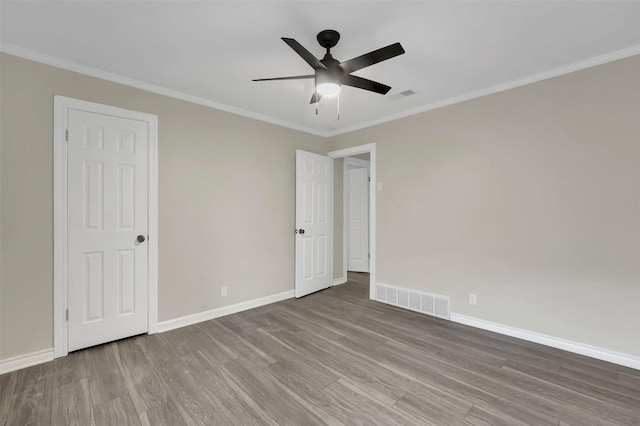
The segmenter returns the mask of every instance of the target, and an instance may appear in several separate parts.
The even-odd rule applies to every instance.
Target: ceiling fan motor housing
[[[330,81],[339,82],[342,78],[344,74],[344,70],[340,66],[340,62],[332,57],[328,52],[320,62],[327,67],[324,69],[316,69],[316,81],[319,77],[324,81]]]
[[[340,67],[330,67],[325,70],[320,69],[316,71],[315,78],[316,86],[317,86],[323,83],[333,83],[341,85],[341,80],[344,73]]]

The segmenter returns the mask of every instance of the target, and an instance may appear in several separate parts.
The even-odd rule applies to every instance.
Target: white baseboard
[[[517,338],[571,352],[635,369],[640,370],[640,357],[635,356],[605,349],[578,342],[513,327],[459,314],[451,313],[451,321],[482,329]]]
[[[54,360],[54,353],[53,348],[43,350],[13,357],[2,360],[0,360],[0,374],[4,374],[9,372],[44,363]]]
[[[573,341],[513,327],[455,313],[451,313],[451,321],[548,346],[587,356],[631,368],[640,370],[640,357],[609,350]],[[163,332],[209,320],[288,299],[294,297],[293,289],[284,292],[244,302],[158,323],[158,331]],[[52,348],[0,360],[0,375],[35,365],[48,362],[54,360],[54,352]]]
[[[294,290],[290,290],[284,292],[235,304],[177,318],[158,323],[158,332],[164,332],[217,318],[251,309],[273,303],[294,297]]]
[[[158,323],[158,332],[162,332],[194,324],[227,315],[266,305],[294,297],[294,291],[290,290],[284,292],[244,302],[174,319]],[[0,360],[0,374],[2,374],[54,360],[54,350],[52,348]]]
[[[334,286],[343,284],[347,282],[347,278],[346,277],[343,277],[339,278],[333,279],[332,284]]]

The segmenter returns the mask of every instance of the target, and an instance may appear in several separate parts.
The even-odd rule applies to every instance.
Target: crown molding
[[[387,116],[361,124],[327,133],[326,137],[332,137],[402,118],[459,103],[519,87],[600,65],[634,56],[640,54],[640,44],[634,46],[597,56],[531,75],[460,95],[395,114]]]
[[[9,54],[26,59],[74,72],[105,80],[157,94],[219,110],[250,118],[318,136],[327,137],[328,133],[293,123],[224,104],[175,90],[166,88],[137,80],[117,74],[111,73],[95,68],[83,65],[27,49],[8,43],[1,43],[0,51]]]
[[[224,104],[178,91],[147,83],[37,52],[8,43],[1,43],[0,51],[9,54],[30,60],[86,75],[192,103],[269,123],[322,137],[328,138],[399,119],[504,91],[537,82],[593,67],[640,54],[640,44],[611,52],[531,75],[453,97],[356,125],[331,131],[322,131]]]

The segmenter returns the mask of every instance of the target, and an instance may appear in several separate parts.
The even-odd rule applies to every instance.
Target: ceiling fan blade
[[[373,51],[346,61],[341,63],[340,65],[344,71],[348,74],[361,69],[405,53],[405,51],[399,42]]]
[[[253,79],[252,81],[264,81],[283,80],[289,80],[308,79],[313,78],[316,76],[314,75],[302,75],[301,76],[297,76],[281,77],[273,78]]]
[[[287,44],[300,56],[315,70],[322,69],[326,69],[326,66],[320,62],[321,61],[317,58],[299,43],[295,39],[282,37],[282,40]]]
[[[315,104],[313,103],[319,102],[322,97],[322,95],[317,93],[318,92],[314,92],[314,93],[311,98],[310,103],[311,104]]]
[[[370,91],[381,94],[386,94],[392,87],[377,82],[360,77],[355,76],[351,75],[346,75],[341,80],[342,84]]]

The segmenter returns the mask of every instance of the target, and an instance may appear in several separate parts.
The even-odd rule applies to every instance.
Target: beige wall
[[[640,56],[635,57],[331,138],[331,150],[373,142],[377,143],[377,178],[385,190],[377,193],[377,281],[452,296],[452,312],[640,356],[640,121]],[[478,306],[468,305],[468,293],[478,294]]]
[[[632,58],[325,140],[306,134],[2,54],[0,58],[0,201],[2,208],[0,219],[0,359],[52,347],[52,96],[58,94],[159,115],[160,321],[293,289],[294,149],[322,152],[376,141],[378,181],[384,182],[384,192],[377,192],[378,281],[452,296],[454,312],[640,356],[640,237],[640,57]],[[469,292],[478,293],[478,307],[467,304]],[[229,297],[219,297],[221,285],[229,286]]]
[[[52,347],[53,248],[52,139],[53,95],[61,95],[156,114],[159,120],[159,320],[166,320],[293,289],[295,148],[324,153],[327,140],[307,134],[36,63],[3,54],[0,58],[1,128],[1,204],[0,360]],[[221,299],[220,288],[228,285],[229,295]]]

